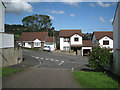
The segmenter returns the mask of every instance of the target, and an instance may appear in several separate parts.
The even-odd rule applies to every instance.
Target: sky
[[[38,2],[21,2],[21,0],[18,0],[18,2],[13,2],[5,3],[6,7],[7,7],[5,15],[5,23],[8,24],[21,24],[22,26],[22,19],[27,16],[29,16],[35,14],[49,15],[52,20],[52,26],[55,27],[55,30],[60,31],[58,30],[65,29],[81,29],[83,33],[91,33],[94,31],[112,31],[113,29],[112,22],[114,17],[117,4],[118,3],[112,2],[75,2]]]

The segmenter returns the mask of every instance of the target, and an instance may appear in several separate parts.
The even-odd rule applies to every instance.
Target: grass
[[[112,79],[111,77],[107,76],[107,74],[101,72],[97,72],[83,71],[76,71],[71,73],[73,74],[75,80],[84,88],[118,88],[118,82]]]
[[[9,68],[2,68],[2,77],[4,77],[10,75],[11,75],[20,71],[22,71],[22,69]]]

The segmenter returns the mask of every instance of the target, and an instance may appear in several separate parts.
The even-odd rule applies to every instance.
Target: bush
[[[109,50],[105,48],[95,47],[94,47],[92,51],[90,53],[89,59],[89,63],[90,67],[97,70],[104,71],[107,65],[109,65],[111,58],[112,55],[111,54]]]

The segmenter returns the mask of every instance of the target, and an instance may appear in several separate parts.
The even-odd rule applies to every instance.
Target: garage
[[[82,51],[82,56],[88,56],[90,52],[91,50],[92,52],[92,44],[91,40],[83,40]]]
[[[83,49],[83,56],[88,56],[91,50],[92,49]]]

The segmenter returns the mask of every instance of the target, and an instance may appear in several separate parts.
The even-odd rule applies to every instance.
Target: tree
[[[89,60],[89,64],[92,68],[97,70],[104,71],[105,69],[110,63],[112,55],[108,49],[106,48],[94,47],[92,51],[90,53]]]
[[[24,17],[26,18],[23,18],[22,22],[26,29],[32,31],[38,31],[42,30],[43,31],[47,31],[51,29],[52,23],[50,17],[47,15],[33,14],[35,15]]]

